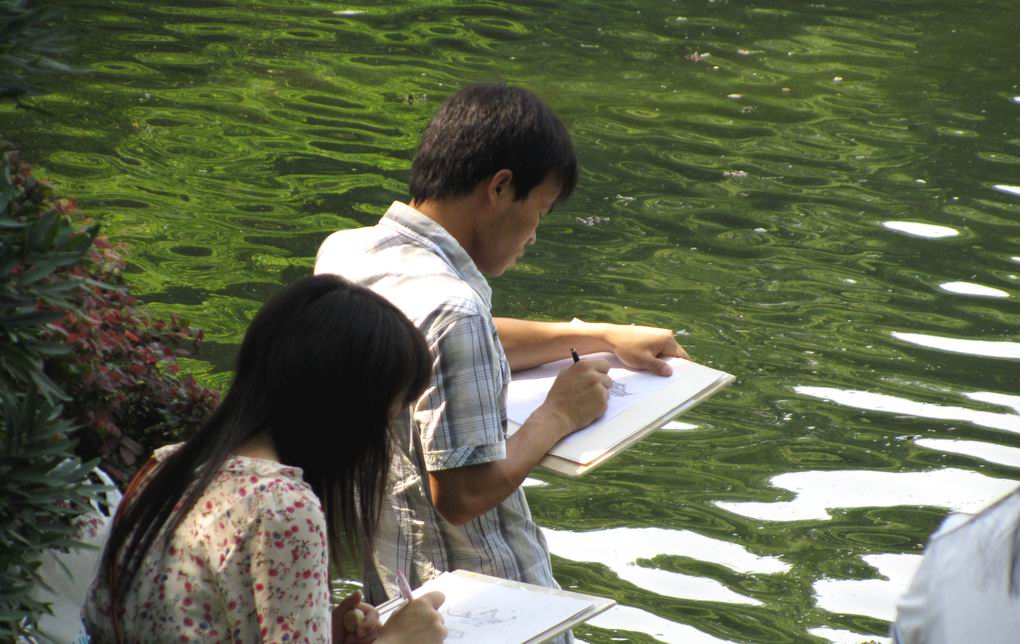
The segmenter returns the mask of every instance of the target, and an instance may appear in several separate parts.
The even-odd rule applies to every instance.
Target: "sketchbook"
[[[613,379],[607,411],[589,426],[568,436],[555,445],[540,463],[542,468],[564,475],[575,477],[585,474],[678,415],[733,382],[735,378],[731,374],[679,358],[667,360],[674,370],[669,378],[627,368],[612,353],[590,354],[583,359],[601,358],[610,362],[609,375]],[[508,429],[511,436],[543,402],[559,371],[573,363],[571,357],[513,374],[508,393]]]
[[[415,597],[438,589],[446,598],[439,611],[448,630],[446,642],[509,644],[536,644],[554,637],[606,610],[617,603],[612,599],[507,580],[464,570],[458,570],[451,572],[445,572],[413,591]],[[381,623],[385,623],[393,613],[406,603],[402,598],[397,598],[377,606]]]

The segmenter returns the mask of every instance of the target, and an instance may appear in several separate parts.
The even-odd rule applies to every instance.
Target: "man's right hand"
[[[562,437],[589,425],[606,411],[612,379],[607,375],[610,365],[606,360],[596,359],[589,359],[576,362],[560,372],[550,390],[545,401],[539,408],[543,413],[554,414],[564,419]]]
[[[535,466],[560,439],[588,425],[606,411],[611,380],[608,375],[609,362],[598,359],[586,359],[575,363],[560,372],[543,403],[532,414],[520,429],[506,441],[506,458],[477,464],[429,472],[432,501],[439,512],[450,524],[461,525],[495,507],[516,490]]]

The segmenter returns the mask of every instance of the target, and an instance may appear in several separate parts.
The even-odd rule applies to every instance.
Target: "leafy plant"
[[[88,287],[77,291],[74,297],[75,308],[51,325],[71,350],[71,354],[52,361],[49,372],[71,396],[65,404],[65,414],[83,424],[79,454],[85,457],[100,456],[103,469],[121,483],[125,483],[146,455],[159,446],[179,440],[200,425],[219,401],[218,393],[201,385],[189,374],[181,374],[175,356],[189,354],[199,348],[203,333],[192,329],[173,314],[168,321],[151,319],[140,310],[138,300],[127,291],[122,275],[124,261],[115,247],[102,237],[97,237],[84,262],[70,269],[72,274],[88,280]]]
[[[69,354],[69,348],[48,330],[48,325],[62,316],[63,311],[73,306],[71,298],[82,285],[79,277],[57,277],[58,272],[82,260],[95,236],[97,228],[76,229],[56,204],[47,202],[27,168],[18,163],[15,153],[7,152],[0,182],[0,589],[0,640],[11,641],[15,635],[30,632],[43,607],[28,597],[28,590],[37,582],[38,554],[50,547],[73,547],[72,517],[86,507],[96,490],[85,478],[92,465],[73,457],[72,424],[60,416],[66,395],[45,373],[46,360]]]
[[[31,168],[9,150],[4,153],[0,183],[0,642],[33,633],[37,619],[47,607],[29,597],[30,587],[46,581],[38,578],[39,556],[48,549],[75,548],[77,520],[103,489],[86,477],[97,462],[122,483],[132,475],[142,455],[160,444],[178,439],[193,430],[217,403],[219,395],[180,373],[174,357],[197,348],[202,335],[174,317],[168,322],[148,318],[127,290],[121,274],[125,264],[117,249],[98,234],[98,226],[74,224],[75,203],[55,198],[49,186],[33,178]]]

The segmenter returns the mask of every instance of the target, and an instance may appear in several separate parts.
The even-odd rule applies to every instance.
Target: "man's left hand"
[[[673,334],[670,330],[652,327],[625,325],[606,325],[605,338],[618,358],[630,368],[645,370],[663,376],[672,375],[672,368],[663,358],[674,357],[690,359],[683,347],[676,342]]]

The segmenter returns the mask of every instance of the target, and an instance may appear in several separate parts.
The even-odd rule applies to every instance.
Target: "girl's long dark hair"
[[[397,405],[411,402],[424,390],[430,375],[430,356],[420,332],[388,300],[331,274],[301,279],[277,295],[259,311],[246,333],[238,355],[235,377],[227,395],[208,421],[173,454],[152,468],[134,496],[127,497],[111,528],[100,572],[109,588],[115,626],[131,584],[150,548],[167,546],[159,534],[170,536],[235,449],[253,437],[268,433],[282,464],[302,468],[304,478],[322,502],[328,526],[331,560],[338,566],[344,554],[357,554],[372,546],[390,461],[389,420]]]

